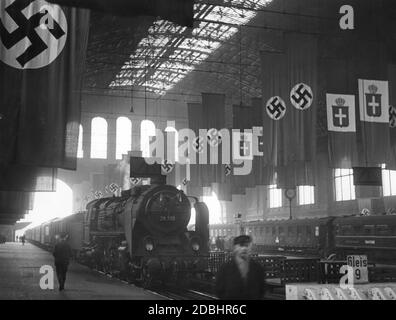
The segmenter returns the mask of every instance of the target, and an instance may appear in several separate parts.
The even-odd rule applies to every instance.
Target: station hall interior
[[[305,292],[304,283],[334,283],[340,280],[335,274],[350,256],[359,256],[368,263],[367,279],[360,292],[375,292],[362,296],[396,300],[396,5],[392,0],[222,0],[117,0],[111,5],[105,1],[41,0],[2,0],[0,4],[0,263],[0,299],[63,299],[39,288],[40,266],[52,263],[51,250],[62,235],[68,235],[75,261],[70,268],[70,290],[67,299],[179,299],[181,294],[145,289],[151,286],[161,267],[171,271],[192,267],[202,286],[183,294],[191,299],[214,298],[213,281],[221,263],[231,257],[236,236],[249,235],[253,254],[264,267],[271,289],[267,299],[287,299],[287,284],[296,283],[291,299],[324,297],[316,292],[318,284]],[[346,297],[329,285],[326,297]],[[185,256],[187,262],[175,259],[176,268],[169,259]],[[90,283],[101,283],[102,292]],[[336,270],[330,276],[328,264]],[[84,264],[100,273],[91,273]],[[105,275],[121,279],[117,283]],[[213,289],[202,289],[203,283]],[[10,279],[18,279],[16,287]]]

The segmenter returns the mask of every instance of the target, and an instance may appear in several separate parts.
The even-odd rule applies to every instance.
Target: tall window
[[[100,159],[107,159],[107,134],[108,126],[107,122],[104,118],[96,117],[92,119],[91,129],[92,127],[91,134],[91,158]]]
[[[209,224],[218,224],[222,223],[221,216],[222,218],[222,210],[221,205],[215,192],[214,193],[213,191],[211,196],[203,196],[203,202],[207,205],[209,212]]]
[[[335,169],[334,174],[335,172],[335,189],[336,201],[341,201],[354,200],[356,197],[355,192],[355,188],[353,178],[353,170],[351,169]]]
[[[314,204],[314,186],[298,186],[298,204],[301,205],[305,205]]]
[[[383,196],[392,196],[396,195],[396,171],[394,170],[387,170],[385,169],[385,165],[382,166],[382,170]]]
[[[155,136],[156,134],[155,125],[152,121],[148,120],[143,120],[141,123],[141,146],[142,156],[145,157],[150,157],[150,150],[149,146],[150,140],[150,136]]]
[[[127,154],[130,150],[131,152],[132,138],[132,125],[131,120],[125,117],[120,117],[117,119],[116,128],[116,159],[122,159],[122,154]]]
[[[78,145],[77,158],[82,158],[84,157],[83,144],[83,128],[81,124],[80,124],[79,128],[79,132]]]
[[[174,157],[175,161],[178,161],[178,134],[177,130],[173,127],[167,127],[165,130],[165,132],[173,132],[174,134],[174,145],[171,147],[174,148]],[[170,148],[170,146],[167,147]],[[166,151],[167,153],[167,150]]]
[[[269,204],[270,208],[277,208],[282,207],[282,189],[278,189],[276,185],[270,185],[269,188]]]

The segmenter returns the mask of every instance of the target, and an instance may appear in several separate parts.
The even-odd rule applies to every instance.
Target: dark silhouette
[[[67,242],[67,236],[62,236],[60,240],[55,246],[53,254],[55,261],[56,272],[59,284],[59,291],[64,290],[67,272],[70,260],[72,256],[72,251],[70,246]]]
[[[22,237],[20,238],[23,246],[25,243],[25,235],[22,235],[24,236],[20,236]]]
[[[219,299],[230,300],[257,300],[263,298],[265,291],[265,275],[263,267],[258,263],[251,259],[251,237],[243,235],[234,239],[234,255],[233,259],[225,263],[220,269],[217,275],[216,282],[216,291]]]

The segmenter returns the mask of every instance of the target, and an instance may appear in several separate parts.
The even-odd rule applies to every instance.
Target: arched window
[[[107,122],[104,118],[98,117],[92,118],[91,129],[92,127],[91,134],[91,158],[100,159],[107,159],[107,134],[108,126]]]
[[[150,157],[150,151],[149,146],[150,140],[150,136],[155,136],[156,134],[155,125],[152,121],[148,120],[143,120],[141,123],[141,146],[142,156],[145,157]]]
[[[203,201],[207,206],[209,210],[209,223],[212,224],[220,224],[222,223],[221,218],[222,214],[222,210],[220,202],[215,192],[214,193],[213,191],[211,196],[203,196]]]
[[[131,151],[132,129],[132,125],[131,120],[125,117],[120,117],[117,119],[116,130],[116,159],[122,159],[122,155],[128,153],[128,151]]]
[[[165,132],[174,132],[174,139],[175,141],[173,146],[171,147],[174,148],[174,158],[176,162],[177,162],[179,158],[178,155],[178,134],[177,130],[173,127],[167,127],[165,130]],[[170,148],[170,146],[167,147]]]
[[[80,124],[79,128],[79,132],[78,145],[77,158],[82,158],[84,157],[83,144],[83,128],[81,124]]]

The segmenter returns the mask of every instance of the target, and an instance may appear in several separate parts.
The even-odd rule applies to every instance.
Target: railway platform
[[[110,278],[97,272],[93,271],[86,267],[72,262],[68,271],[65,291],[59,292],[56,274],[54,274],[54,289],[43,290],[40,286],[40,281],[45,274],[40,274],[40,268],[43,266],[52,266],[54,269],[53,258],[50,253],[28,243],[23,246],[21,243],[6,243],[0,245],[0,300],[163,300],[165,298],[143,289],[129,284],[124,283],[117,279]]]

